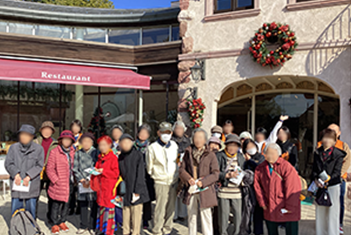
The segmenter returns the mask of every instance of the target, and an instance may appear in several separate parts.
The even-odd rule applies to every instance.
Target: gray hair
[[[184,131],[184,133],[187,129],[187,128],[184,123],[183,121],[179,120],[175,122],[172,128],[173,133],[176,127],[176,126],[180,125],[179,126],[183,127]]]
[[[199,132],[203,132],[205,136],[206,141],[207,143],[208,138],[208,134],[207,133],[204,129],[200,128],[196,128],[198,129],[193,130],[192,135],[192,141],[193,143],[195,133]]]
[[[270,143],[265,147],[264,152],[266,155],[268,148],[271,148],[276,150],[279,156],[283,155],[282,154],[282,151],[280,147],[277,143]]]

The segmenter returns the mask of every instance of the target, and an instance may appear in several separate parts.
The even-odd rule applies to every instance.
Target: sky
[[[136,9],[149,8],[166,7],[170,7],[171,3],[171,0],[110,0],[113,2],[116,9]]]

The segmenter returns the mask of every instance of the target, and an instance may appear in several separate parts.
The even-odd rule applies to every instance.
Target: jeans
[[[34,219],[36,219],[36,202],[37,198],[23,199],[16,198],[12,198],[11,204],[11,208],[12,214],[13,215],[16,210],[24,208],[25,210],[30,212]],[[25,207],[24,205],[25,203]]]
[[[341,228],[343,226],[344,212],[345,208],[344,204],[346,183],[345,180],[342,179],[342,181],[340,187],[341,190],[340,195],[340,224]]]

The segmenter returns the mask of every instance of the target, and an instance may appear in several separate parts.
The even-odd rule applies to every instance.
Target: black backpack
[[[41,230],[37,223],[29,212],[24,210],[25,209],[20,209],[16,211],[15,212],[12,216],[10,224],[10,235],[45,235]]]

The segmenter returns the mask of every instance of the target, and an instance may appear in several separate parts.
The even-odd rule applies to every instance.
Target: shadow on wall
[[[306,71],[307,75],[312,76],[316,76],[321,75],[326,68],[333,63],[333,61],[340,57],[341,53],[348,49],[345,47],[341,47],[350,42],[351,30],[351,7],[349,4],[345,9],[341,11],[337,17],[329,24],[318,38],[316,43],[310,51],[307,57],[306,64]],[[329,42],[332,41],[334,42],[329,44],[329,46],[335,46],[337,41],[339,47],[318,49],[320,47],[319,43],[325,42]]]

